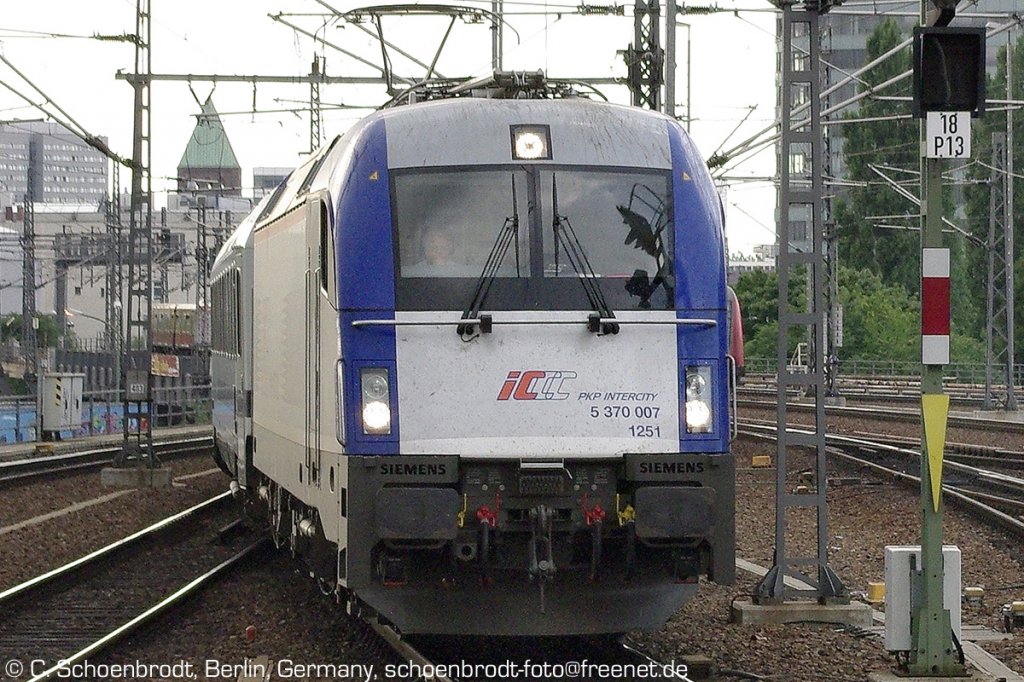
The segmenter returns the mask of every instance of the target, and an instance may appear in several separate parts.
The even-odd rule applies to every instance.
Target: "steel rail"
[[[827,452],[848,461],[880,472],[890,476],[899,481],[916,486],[920,486],[920,477],[851,454],[841,449],[842,446],[866,449],[881,450],[902,454],[911,454],[918,458],[921,454],[881,443],[837,436],[827,436],[826,440],[831,440],[833,444],[826,447]],[[943,484],[942,489],[948,496],[990,521],[1024,538],[1024,521],[1003,512],[972,497],[974,493],[961,487]],[[739,432],[752,436],[773,439],[777,427],[764,425],[746,424]],[[945,466],[951,466],[953,462],[946,462]]]
[[[109,557],[155,534],[168,529],[185,520],[216,507],[231,497],[232,493],[227,491],[145,528],[66,564],[8,589],[0,593],[0,606],[4,606],[60,578],[66,577]]]
[[[974,499],[971,494],[960,489],[944,484],[942,488],[944,493],[986,519],[1019,536],[1024,537],[1024,522],[989,505]],[[840,458],[890,474],[908,484],[916,487],[920,487],[920,478],[911,474],[900,472],[832,448],[828,448],[831,452]]]
[[[644,665],[651,666],[651,670],[658,669],[661,674],[657,679],[672,679],[684,682],[690,682],[688,672],[682,673],[676,671],[675,667],[658,660],[628,642],[622,641],[620,644],[622,652],[628,656],[638,659]],[[765,678],[754,675],[752,679],[764,680]],[[668,675],[664,674],[669,671]]]
[[[121,449],[121,445],[117,444],[100,448],[12,460],[0,462],[0,485],[43,475],[68,472],[98,467],[110,463],[113,458]],[[190,453],[213,448],[213,436],[201,436],[159,441],[153,444],[160,456],[180,456]]]
[[[1017,477],[957,462],[946,460],[943,466],[948,470],[953,471],[970,476],[996,486],[1003,487],[1016,492],[1024,492],[1024,479]],[[887,452],[893,454],[907,457],[913,460],[919,458],[920,452],[876,441],[833,434],[826,434],[826,443],[840,446],[844,445],[862,449]],[[770,423],[760,425],[751,423],[752,426],[775,429]],[[796,429],[789,429],[795,433],[812,433]]]
[[[576,642],[569,647],[575,655],[570,658],[576,662],[591,663],[596,667],[606,665],[622,665],[626,664],[650,666],[649,670],[658,670],[654,677],[683,681],[692,679],[687,675],[692,671],[681,672],[678,666],[661,661],[651,656],[627,640],[617,639],[613,640],[603,636],[594,638],[576,638]],[[435,665],[429,656],[439,659],[452,657],[450,645],[434,641],[427,645],[427,655],[406,640],[389,625],[374,615],[361,615],[360,620],[370,626],[401,658],[425,671]],[[519,649],[529,640],[522,640],[511,645],[513,653],[506,653],[502,663],[509,661],[530,661],[533,657]],[[474,675],[456,678],[443,676],[435,669],[434,676],[426,678],[440,682],[474,682],[485,678]],[[477,672],[495,661],[487,659],[470,662],[466,667]],[[737,676],[754,680],[767,680],[768,678],[740,671],[732,671]],[[596,679],[584,670],[577,675],[580,680]],[[558,656],[566,655],[566,651],[560,649]]]
[[[883,387],[879,385],[864,387],[860,390],[856,390],[852,387],[839,383],[840,395],[848,401],[865,402],[869,401],[886,402],[913,402],[919,399],[921,392],[919,386],[903,386],[891,385]],[[983,403],[983,398],[974,391],[966,389],[959,391],[955,389],[947,389],[946,393],[951,396],[951,402],[958,405],[971,406],[980,409]],[[747,396],[777,396],[777,390],[774,384],[753,384],[748,381],[740,387],[739,392]],[[795,393],[790,393],[791,397],[796,398],[800,396]]]
[[[832,416],[847,416],[870,417],[892,421],[904,421],[919,422],[921,418],[920,408],[908,409],[888,408],[883,412],[871,407],[851,407],[826,406],[826,413]],[[1016,433],[1024,431],[1024,422],[972,417],[950,414],[947,422],[948,426],[987,430],[1003,431]],[[777,408],[776,401],[760,401],[741,399],[737,402],[742,406],[770,409],[774,412]],[[806,405],[796,402],[789,402],[786,409],[790,411],[813,411],[813,405]]]
[[[256,551],[266,546],[270,538],[262,537],[207,572],[194,579],[167,597],[134,618],[118,627],[86,647],[62,660],[42,673],[31,678],[29,682],[39,682],[53,678],[60,672],[86,660],[91,656],[102,651],[120,639],[154,620],[184,600],[191,596]]]
[[[394,628],[382,622],[375,616],[365,616],[361,619],[386,643],[391,647],[393,651],[408,662],[424,669],[428,667],[434,668],[433,663],[417,649],[405,640],[401,636]],[[451,678],[440,675],[434,675],[431,679],[437,682],[458,682]]]
[[[974,444],[947,441],[946,448],[952,452],[946,452],[946,457],[961,460],[970,461],[975,464],[996,466],[1005,469],[1024,469],[1024,451],[1014,450]],[[892,443],[897,443],[912,449],[919,450],[922,442],[918,438],[890,435],[885,437]],[[855,431],[852,435],[869,438],[877,434],[868,432]]]
[[[975,444],[947,441],[945,445],[946,449],[945,456],[946,460],[976,465],[997,467],[1001,469],[1019,470],[1024,469],[1024,451],[1014,450]],[[884,435],[889,445],[897,444],[919,453],[921,446],[921,439],[912,437],[889,434]],[[851,435],[869,440],[880,435],[872,432],[862,431],[853,431]],[[765,420],[756,420],[747,419],[746,423],[770,426],[776,422]]]

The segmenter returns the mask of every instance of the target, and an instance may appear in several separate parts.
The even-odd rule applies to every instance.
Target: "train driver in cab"
[[[456,242],[451,230],[446,227],[436,226],[428,226],[423,231],[420,244],[421,256],[419,260],[402,268],[402,276],[407,277],[471,277],[479,274],[479,269],[475,269],[456,259]]]

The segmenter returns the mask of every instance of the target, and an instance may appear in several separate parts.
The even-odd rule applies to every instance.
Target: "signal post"
[[[949,362],[949,282],[949,250],[942,245],[942,160],[925,156],[922,160],[921,244],[922,284],[921,294],[922,350],[921,400],[923,429],[921,465],[921,510],[922,514],[920,584],[920,604],[911,603],[911,628],[913,648],[910,654],[909,673],[921,675],[959,676],[965,673],[956,658],[949,610],[945,608],[943,598],[944,571],[942,550],[943,538],[943,510],[941,502],[941,480],[945,430],[950,397],[942,391],[943,366]]]
[[[923,429],[921,465],[921,565],[911,577],[917,599],[911,601],[911,648],[905,674],[938,677],[964,676],[966,672],[958,657],[949,612],[943,601],[943,514],[941,480],[949,397],[943,392],[942,375],[950,354],[950,250],[943,245],[943,224],[942,171],[944,158],[970,158],[970,121],[984,112],[984,29],[947,27],[954,14],[957,0],[922,0],[921,19],[923,26],[914,31],[914,114],[922,119],[921,199],[922,415]]]

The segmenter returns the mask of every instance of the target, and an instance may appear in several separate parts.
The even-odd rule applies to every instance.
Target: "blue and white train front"
[[[518,634],[600,633],[659,626],[694,592],[699,575],[730,583],[734,575],[733,461],[728,452],[729,423],[724,254],[719,200],[699,156],[677,123],[657,114],[587,102],[458,100],[392,110],[368,122],[352,139],[335,179],[343,434],[348,486],[342,493],[342,515],[349,519],[343,572],[347,586],[365,603],[407,632]]]

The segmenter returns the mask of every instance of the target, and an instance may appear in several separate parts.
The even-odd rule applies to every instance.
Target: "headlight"
[[[388,405],[382,402],[375,401],[364,404],[363,411],[363,416],[364,430],[367,433],[380,434],[386,434],[390,432],[390,409]]]
[[[550,129],[545,125],[512,125],[511,129],[512,141],[512,153],[513,159],[522,160],[551,160]]]
[[[516,141],[516,156],[520,159],[536,159],[546,156],[544,139],[539,135],[533,132],[525,132],[517,136]]]
[[[362,414],[363,430],[364,434],[381,435],[391,434],[390,385],[387,368],[363,368],[360,374],[360,378],[362,401]]]
[[[690,370],[695,368],[688,368],[686,379],[686,396],[687,400],[695,400],[699,398],[703,395],[706,385],[706,379],[699,373],[695,372],[691,373]]]
[[[711,417],[711,410],[707,403],[695,400],[686,401],[686,419],[688,432],[695,433],[704,433],[710,431]]]
[[[699,366],[687,366],[685,380],[686,397],[685,408],[686,427],[688,433],[710,433],[712,429],[713,415],[712,402],[711,367],[704,365]]]
[[[386,377],[379,374],[372,374],[368,375],[364,374],[364,380],[363,389],[366,396],[372,400],[382,400],[388,397],[388,382]]]

